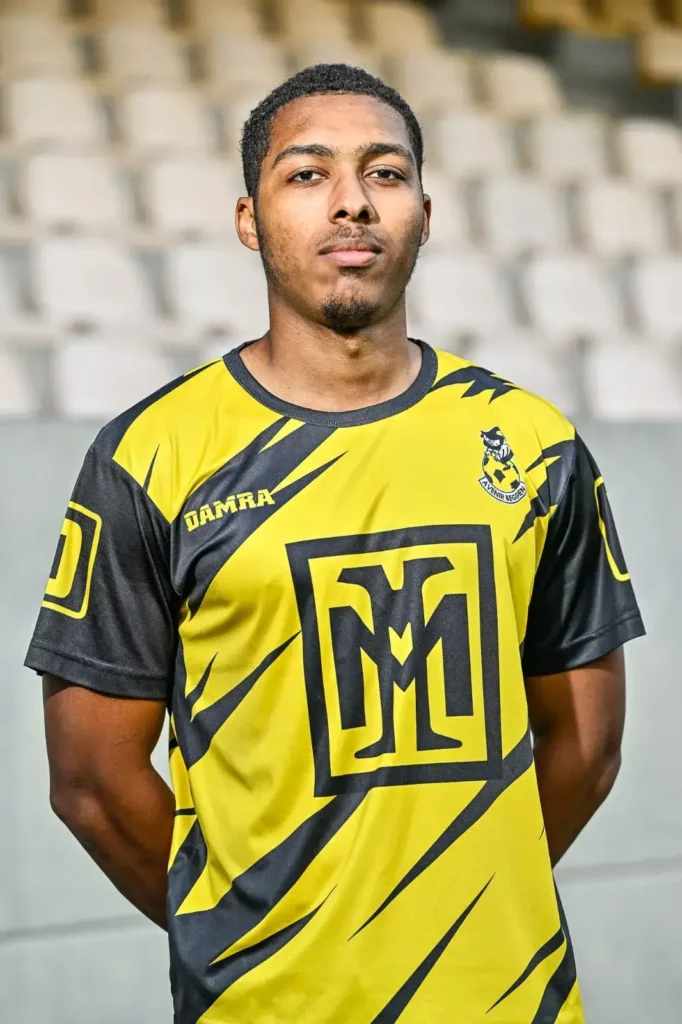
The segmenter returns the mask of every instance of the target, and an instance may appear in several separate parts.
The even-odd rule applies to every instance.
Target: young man
[[[243,134],[246,197],[237,206],[240,241],[262,255],[269,288],[270,330],[265,336],[174,382],[103,428],[87,455],[69,510],[26,665],[43,674],[52,806],[126,897],[169,931],[176,1024],[452,1024],[577,1024],[583,1020],[572,949],[551,870],[610,791],[618,770],[624,713],[623,642],[644,632],[598,469],[572,427],[555,408],[480,367],[406,338],[405,289],[429,230],[430,202],[421,188],[422,136],[413,114],[396,93],[361,70],[336,65],[310,67],[274,91],[251,115]],[[171,793],[149,763],[168,706],[171,716]]]

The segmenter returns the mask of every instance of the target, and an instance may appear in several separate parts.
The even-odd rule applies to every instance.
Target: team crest
[[[488,431],[480,431],[485,450],[482,465],[483,475],[479,481],[485,490],[497,500],[506,504],[516,504],[526,496],[527,489],[513,460],[513,453],[505,437],[497,426]]]

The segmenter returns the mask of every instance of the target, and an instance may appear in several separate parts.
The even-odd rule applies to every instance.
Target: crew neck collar
[[[417,339],[409,339],[419,345],[422,353],[422,362],[418,375],[408,389],[391,399],[372,405],[344,412],[333,412],[310,409],[290,403],[276,396],[263,387],[247,368],[241,356],[242,351],[254,342],[249,340],[224,355],[224,363],[235,380],[255,399],[262,405],[288,418],[320,426],[345,427],[368,424],[393,416],[417,404],[431,389],[437,375],[437,357],[435,351],[426,343]]]

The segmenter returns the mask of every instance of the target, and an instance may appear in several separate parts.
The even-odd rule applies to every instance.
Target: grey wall
[[[49,811],[39,683],[21,664],[51,561],[70,487],[95,428],[46,422],[0,426],[0,982],[0,1021],[22,1024],[168,1024],[172,1017],[167,989],[167,956],[164,936],[129,908]],[[682,546],[678,540],[682,481],[679,471],[682,428],[586,426],[583,432],[603,469],[650,636],[629,646],[629,715],[623,770],[615,792],[557,872],[573,933],[589,1024],[679,1024],[682,1001],[679,932],[682,915],[682,774],[677,760],[682,704],[678,664],[678,621],[682,600]]]

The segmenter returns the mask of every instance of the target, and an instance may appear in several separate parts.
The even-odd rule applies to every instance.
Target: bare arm
[[[43,685],[45,723],[50,775],[50,797],[52,808],[118,889],[136,907],[161,927],[166,928],[167,871],[175,809],[174,795],[149,760],[163,728],[165,707],[162,701],[114,698],[46,676]]]
[[[535,740],[535,757],[539,788],[552,863],[557,863],[604,801],[613,787],[621,762],[621,746],[625,716],[625,677],[623,652],[619,649],[585,666],[558,674],[528,678],[526,682],[531,726]]]

